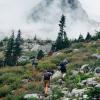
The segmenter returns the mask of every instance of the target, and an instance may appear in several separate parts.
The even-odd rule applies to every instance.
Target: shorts
[[[45,88],[47,84],[48,87],[50,84],[50,80],[44,80],[44,86]]]

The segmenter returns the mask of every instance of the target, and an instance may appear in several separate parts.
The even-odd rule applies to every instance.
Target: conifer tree
[[[84,40],[83,35],[80,34],[78,40],[78,42],[83,42]]]
[[[37,59],[39,59],[39,60],[43,58],[44,56],[44,52],[41,50],[40,49],[37,55]]]
[[[96,38],[99,39],[100,39],[100,32],[97,32],[96,34]]]
[[[18,59],[21,55],[21,49],[22,51],[21,44],[21,39],[22,41],[21,36],[21,31],[19,29],[18,34],[15,40],[14,47],[14,53],[13,57],[14,65],[16,65]]]
[[[13,66],[13,54],[14,42],[14,32],[13,32],[9,40],[8,39],[7,47],[5,51],[5,65]]]
[[[64,38],[63,42],[64,48],[71,46],[70,45],[70,41],[68,39],[66,32],[64,32]]]
[[[59,31],[58,36],[56,42],[56,49],[57,51],[65,48],[70,46],[70,41],[69,41],[66,33],[64,29],[65,27],[65,17],[66,16],[62,15],[59,26],[60,28],[60,33]]]
[[[56,42],[56,49],[57,51],[63,49],[63,44],[62,33],[58,33],[58,36]]]
[[[90,41],[92,37],[91,36],[89,32],[88,32],[85,40]]]

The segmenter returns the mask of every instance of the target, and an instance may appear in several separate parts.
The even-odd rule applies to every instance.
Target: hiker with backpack
[[[53,74],[52,72],[45,70],[44,73],[43,77],[44,85],[44,92],[46,96],[48,92],[48,87],[50,87],[50,79]]]
[[[64,76],[64,75],[66,72],[66,67],[68,66],[66,66],[68,63],[67,59],[65,59],[58,65],[60,66],[60,70],[62,74],[62,80]]]
[[[36,69],[38,64],[38,60],[35,58],[33,58],[32,61],[32,65],[33,69]]]

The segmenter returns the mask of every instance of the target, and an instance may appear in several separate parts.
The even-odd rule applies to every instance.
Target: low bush
[[[29,84],[28,83],[27,89],[31,91],[38,92],[44,91],[43,90],[43,84],[42,84],[39,82],[33,82]]]
[[[87,100],[100,100],[100,88],[93,88],[89,89],[89,91],[87,93],[88,97]]]
[[[10,87],[7,85],[6,85],[0,88],[0,97],[3,97],[10,93]]]
[[[66,58],[66,55],[62,55],[64,54],[60,55],[57,56],[53,57],[52,56],[51,63],[52,63],[57,65]]]
[[[7,100],[24,100],[24,95],[26,94],[21,94],[16,96],[9,94],[7,96]]]
[[[40,61],[37,67],[37,68],[41,70],[48,69],[55,69],[56,68],[56,64],[53,63],[49,61]]]
[[[52,95],[51,100],[61,100],[59,99],[65,95],[61,92],[62,91],[57,88],[54,88],[52,92],[53,92]]]

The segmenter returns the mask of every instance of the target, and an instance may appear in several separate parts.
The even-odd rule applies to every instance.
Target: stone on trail
[[[83,95],[86,90],[84,89],[75,89],[77,88],[73,89],[71,93],[73,97],[74,96],[77,97],[82,97]]]
[[[95,70],[95,74],[98,76],[100,76],[100,67],[97,67]]]
[[[52,79],[59,78],[61,78],[62,75],[60,71],[56,71],[52,77]]]
[[[39,99],[39,95],[37,94],[26,94],[24,97],[24,99],[28,99],[33,98]]]
[[[75,53],[79,52],[79,49],[74,49],[73,52]]]
[[[82,65],[80,70],[81,72],[85,73],[89,72],[89,64],[85,64],[83,65]]]
[[[94,57],[98,59],[100,59],[100,55],[98,54],[92,54],[92,57]]]
[[[98,84],[95,77],[91,78],[89,78],[85,80],[84,79],[81,83],[86,85],[86,84],[90,86],[94,86]]]
[[[100,84],[98,84],[94,87],[99,88],[100,88]]]

